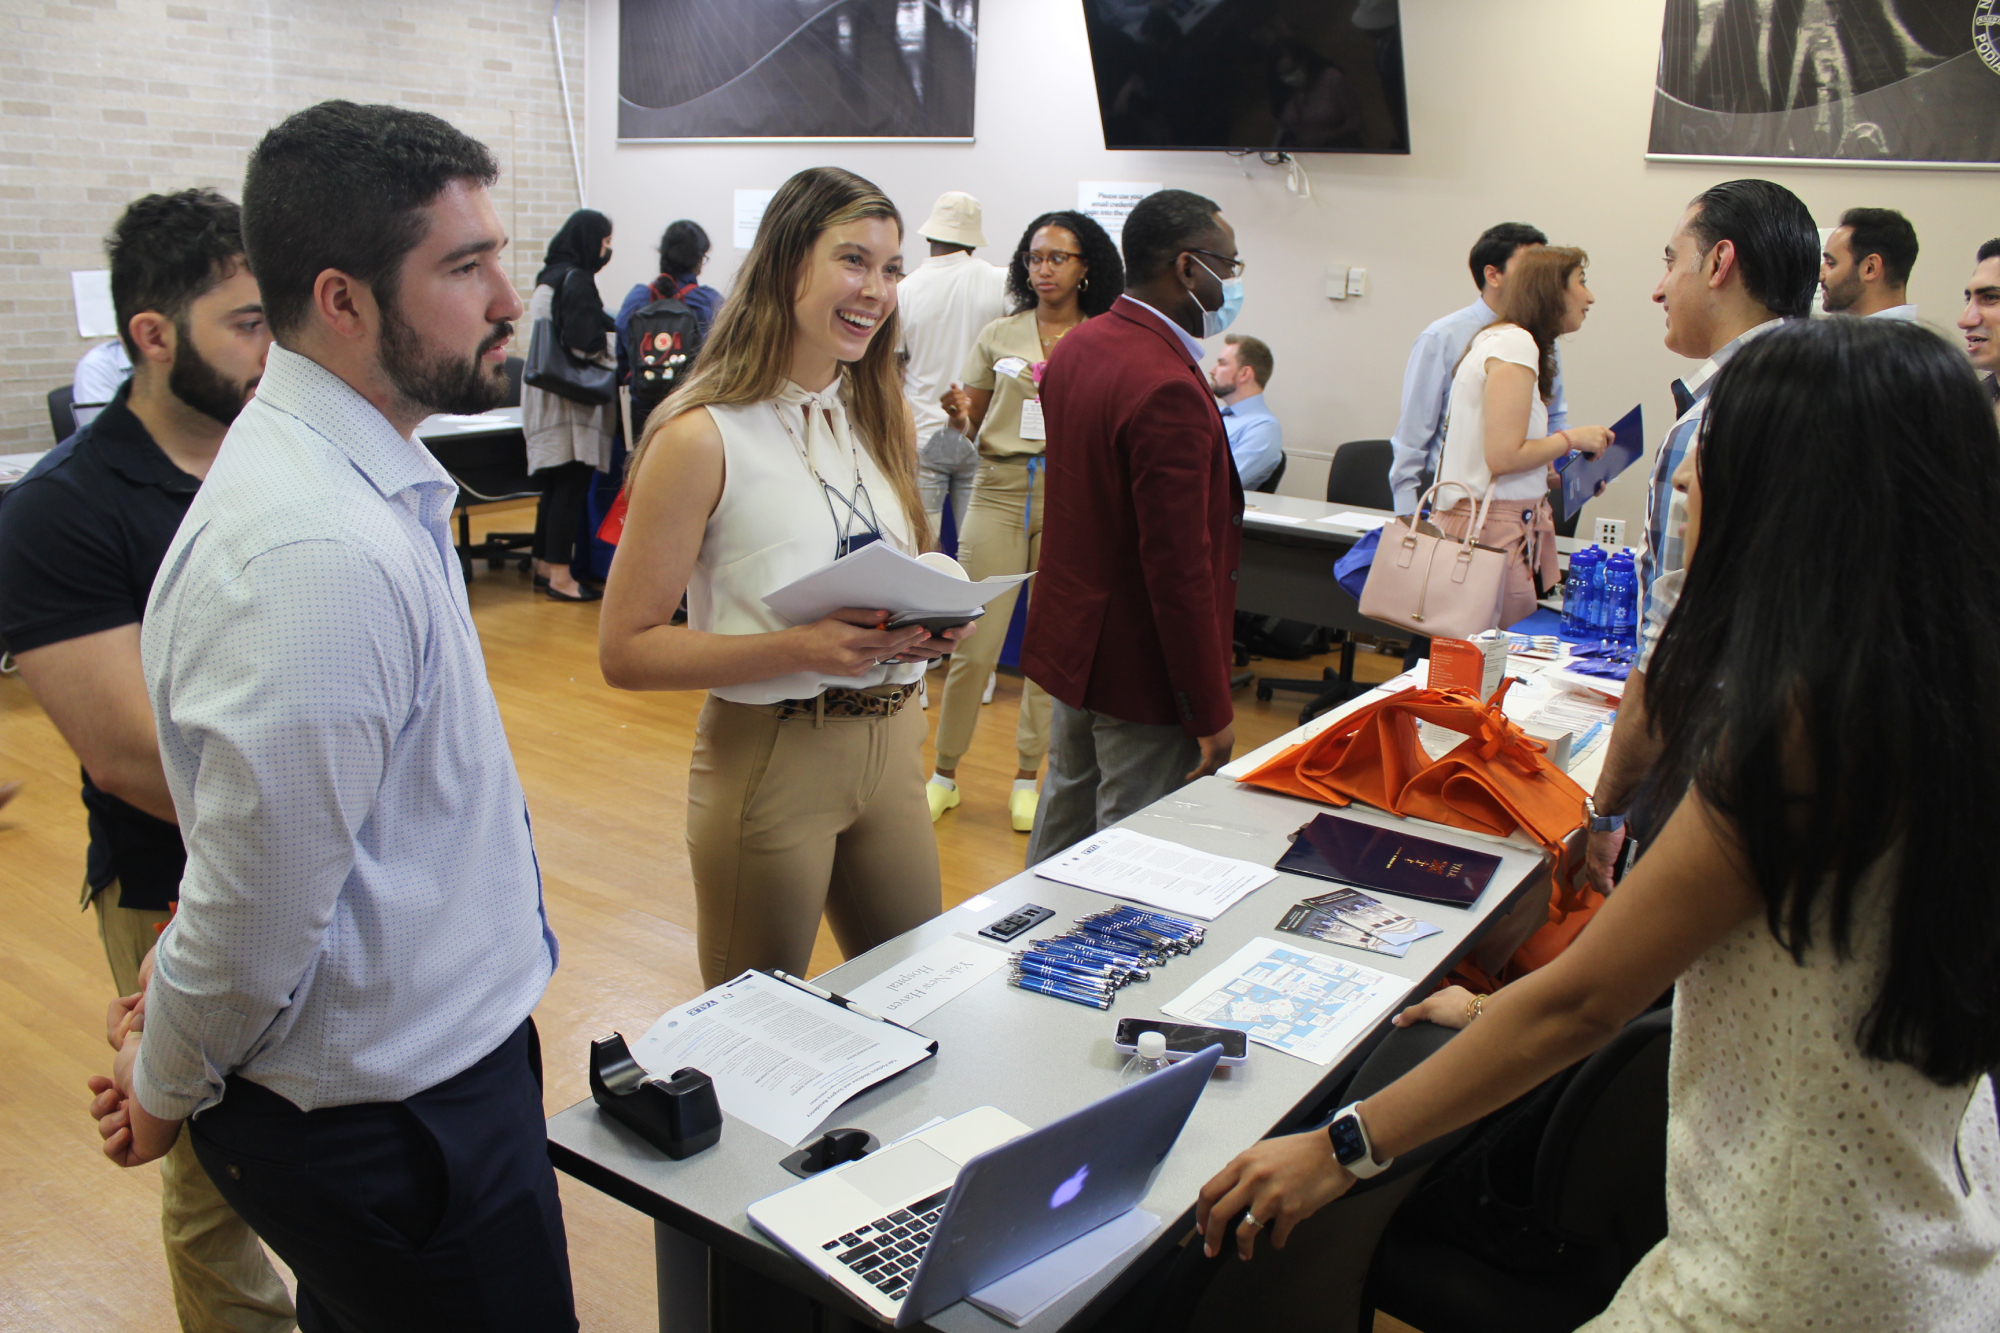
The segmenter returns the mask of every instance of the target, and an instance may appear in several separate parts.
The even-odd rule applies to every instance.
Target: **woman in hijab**
[[[596,601],[602,593],[577,582],[571,571],[575,543],[594,472],[611,466],[613,420],[609,406],[587,406],[524,384],[522,391],[523,422],[530,471],[542,482],[533,546],[535,585],[556,601]],[[559,341],[577,357],[608,362],[614,353],[607,337],[615,326],[599,295],[594,276],[610,259],[613,227],[610,219],[595,210],[581,209],[571,215],[549,243],[526,316],[530,329],[539,318],[551,318]]]

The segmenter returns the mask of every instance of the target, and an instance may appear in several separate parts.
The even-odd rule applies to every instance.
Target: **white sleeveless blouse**
[[[846,505],[836,498],[830,513],[827,495],[800,453],[804,446],[820,476],[845,498],[853,496],[858,471],[883,538],[907,553],[915,554],[903,508],[893,487],[865,449],[852,449],[840,382],[818,394],[787,381],[778,399],[753,405],[707,406],[723,442],[725,475],[720,499],[709,519],[688,587],[689,624],[697,630],[733,634],[771,633],[791,626],[762,601],[766,595],[833,562],[841,532],[834,515],[847,518]],[[829,687],[860,688],[916,682],[923,674],[922,662],[881,666],[855,678],[800,671],[766,680],[712,688],[711,694],[734,703],[759,704],[814,697]],[[864,530],[857,520],[848,531]]]
[[[1836,960],[1822,922],[1802,967],[1774,940],[1761,911],[1703,954],[1677,983],[1670,1069],[1667,1180],[1669,1235],[1637,1265],[1589,1333],[1635,1330],[1895,1330],[1899,1333],[1963,1333],[2000,1328],[2000,1126],[1989,1080],[1943,1088],[1908,1066],[1864,1057],[1854,1037],[1886,971],[1890,897],[1885,872],[1890,860],[1857,893],[1852,957]]]

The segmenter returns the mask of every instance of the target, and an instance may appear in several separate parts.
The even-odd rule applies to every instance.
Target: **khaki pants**
[[[981,460],[957,555],[972,580],[1036,570],[1041,542],[1044,473],[1036,456],[1032,473],[1027,458]],[[937,767],[955,771],[968,748],[979,720],[982,694],[1000,654],[1019,593],[1016,589],[990,603],[976,633],[954,653],[947,675],[936,741]],[[1049,747],[1050,697],[1040,686],[1024,677],[1016,740],[1019,771],[1038,771]]]
[[[941,911],[941,883],[936,843],[924,790],[921,750],[927,729],[923,714],[912,706],[883,717],[779,719],[770,708],[732,703],[710,695],[700,716],[690,776],[687,839],[698,905],[698,950],[705,985],[715,986],[754,966],[805,975],[823,911],[844,954],[851,958],[934,917]]]
[[[276,1333],[296,1327],[293,1303],[254,1232],[218,1193],[194,1154],[191,1135],[184,1129],[161,1162],[163,1242],[179,1323],[189,1333]],[[137,990],[139,965],[158,937],[154,927],[168,920],[168,912],[123,908],[119,883],[114,880],[94,895],[86,884],[83,895],[95,905],[99,932],[118,994],[127,996]]]

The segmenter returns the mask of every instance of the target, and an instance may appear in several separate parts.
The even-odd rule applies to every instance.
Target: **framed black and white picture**
[[[2000,0],[1667,0],[1647,158],[1657,160],[1778,161],[1843,165],[1987,168],[2000,167]]]
[[[973,136],[978,0],[620,0],[619,140],[902,140],[969,141]]]

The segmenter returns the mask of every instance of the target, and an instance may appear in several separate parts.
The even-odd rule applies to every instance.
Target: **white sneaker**
[[[982,698],[982,704],[989,704],[993,701],[997,686],[997,670],[989,675],[989,679],[985,687]]]

